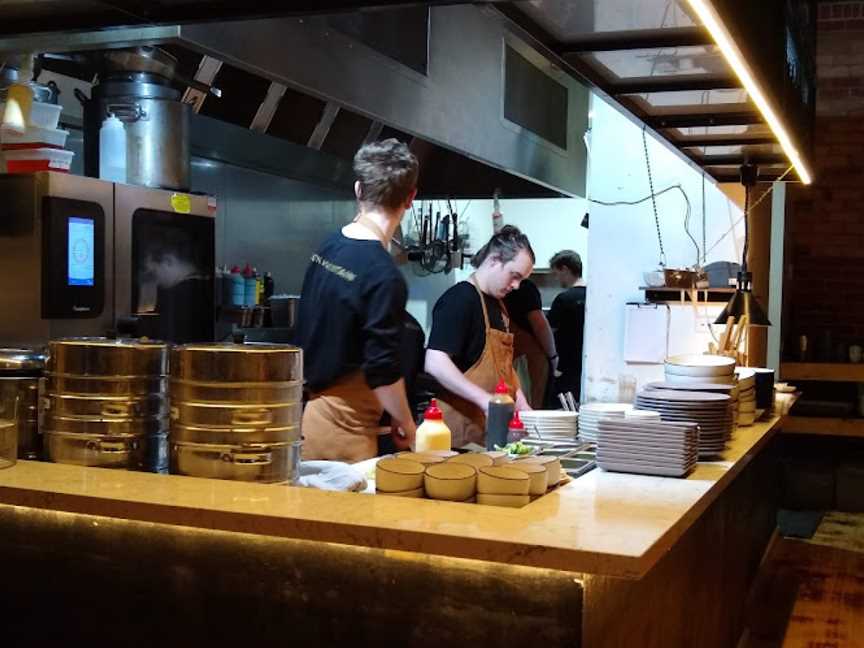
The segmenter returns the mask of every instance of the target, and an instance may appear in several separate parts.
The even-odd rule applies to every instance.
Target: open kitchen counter
[[[632,579],[644,576],[676,543],[761,451],[784,420],[780,414],[765,421],[737,430],[723,461],[701,463],[685,480],[593,471],[520,509],[516,509],[362,494],[322,492],[315,490],[24,461],[0,473],[0,504],[137,521],[402,551]],[[778,400],[777,412],[786,412],[795,397],[783,396]]]

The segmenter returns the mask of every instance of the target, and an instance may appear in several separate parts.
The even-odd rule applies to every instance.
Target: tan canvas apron
[[[383,409],[376,395],[366,382],[364,373],[358,370],[347,375],[321,392],[312,395],[304,411],[302,425],[304,441],[302,451],[302,460],[331,460],[357,462],[377,456],[379,424]],[[386,236],[374,222],[362,216],[354,220],[373,233],[383,245]]]
[[[482,307],[485,330],[485,344],[481,356],[464,374],[467,379],[489,393],[493,392],[499,380],[503,379],[510,388],[510,395],[515,398],[515,393],[519,386],[518,379],[513,368],[513,336],[510,332],[506,308],[501,304],[507,332],[491,328],[485,300],[478,287],[471,281],[476,290]],[[485,446],[485,435],[486,413],[472,403],[450,392],[443,392],[439,398],[439,405],[444,415],[444,420],[452,432],[452,447],[459,447],[471,442]]]
[[[546,389],[549,373],[549,361],[543,349],[533,333],[517,325],[513,325],[515,365],[525,395],[531,407],[535,409],[543,408]]]

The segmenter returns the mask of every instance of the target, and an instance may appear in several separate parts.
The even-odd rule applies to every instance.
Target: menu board
[[[67,233],[68,247],[67,257],[68,261],[67,280],[68,286],[94,286],[94,250],[95,224],[92,218],[68,217]]]

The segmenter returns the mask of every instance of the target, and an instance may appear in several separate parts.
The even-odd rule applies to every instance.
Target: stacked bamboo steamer
[[[296,480],[300,460],[303,373],[302,350],[294,346],[265,344],[191,344],[174,347],[171,352],[171,392],[170,467],[171,473],[202,477],[271,483],[292,482]]]
[[[115,340],[103,338],[70,338],[50,341],[46,372],[46,388],[40,404],[46,457],[49,461],[89,466],[161,471],[165,469],[167,461],[168,408],[165,393],[168,365],[168,346],[161,342],[124,339]]]

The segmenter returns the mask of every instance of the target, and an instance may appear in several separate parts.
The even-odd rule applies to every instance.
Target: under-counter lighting
[[[707,0],[686,0],[697,14],[748,93],[780,144],[784,152],[794,167],[803,184],[810,184],[812,180],[811,176],[785,128],[769,103],[744,60],[743,56],[714,9]]]

